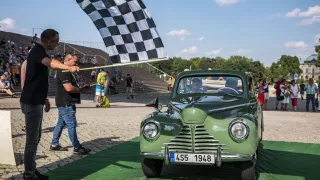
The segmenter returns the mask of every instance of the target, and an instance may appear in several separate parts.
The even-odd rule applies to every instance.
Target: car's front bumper
[[[248,161],[253,160],[254,156],[255,155],[247,154],[235,154],[231,155],[229,154],[221,154],[221,151],[219,147],[217,151],[215,154],[215,161],[217,166],[221,166],[221,163],[224,162],[235,162]],[[140,155],[145,158],[156,159],[165,160],[163,161],[167,164],[171,163],[169,161],[169,153],[167,148],[164,149],[166,149],[165,152],[142,152]]]
[[[222,162],[226,162],[239,161],[248,161],[253,159],[253,155],[245,154],[238,154],[234,155],[221,155],[221,158]],[[165,160],[166,157],[164,152],[160,152],[156,153],[141,153],[141,157],[142,156],[146,158],[154,159],[158,159]]]

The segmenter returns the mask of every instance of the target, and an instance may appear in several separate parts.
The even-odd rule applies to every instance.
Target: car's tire
[[[255,158],[253,160],[244,162],[241,163],[241,179],[244,180],[256,180],[256,167],[257,157],[255,154]]]
[[[162,170],[164,160],[151,159],[145,158],[141,158],[141,161],[142,169],[146,177],[151,178],[161,177],[160,176]]]

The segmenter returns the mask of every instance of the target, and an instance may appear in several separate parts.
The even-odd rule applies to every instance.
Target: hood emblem
[[[173,131],[171,130],[175,129],[174,126],[166,125],[165,124],[164,130],[169,131]]]

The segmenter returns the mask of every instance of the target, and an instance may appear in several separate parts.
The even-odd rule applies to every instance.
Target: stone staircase
[[[120,82],[115,84],[116,89],[117,89],[120,95],[126,92],[125,81],[126,75],[129,73],[135,82],[134,94],[159,93],[167,93],[167,84],[164,79],[161,79],[157,73],[150,71],[150,68],[154,70],[155,67],[148,65],[140,66],[123,66],[117,67],[107,68],[110,74],[110,79],[114,70],[119,69],[121,70],[124,79]],[[59,51],[62,53],[67,52],[77,53],[80,57],[83,56],[80,60],[81,64],[80,67],[93,67],[93,66],[109,64],[111,62],[107,62],[108,55],[103,50],[87,47],[81,46],[73,44],[65,43],[61,42],[58,47]],[[31,44],[32,37],[14,33],[0,31],[0,36],[12,40],[19,46],[26,46]],[[54,96],[56,91],[56,79],[52,77],[49,80],[49,96]],[[80,71],[80,73],[84,79],[84,82],[89,83],[93,83],[96,81],[90,78],[91,70],[84,71]],[[15,87],[15,91],[19,95],[21,91],[20,84],[18,84],[19,86]],[[90,58],[94,57],[98,58],[95,64],[90,63]],[[93,86],[88,94],[94,94],[96,88]],[[86,61],[81,61],[84,59]],[[156,70],[157,72],[160,70]]]
[[[116,89],[117,88],[119,92],[125,92],[125,79],[127,74],[130,74],[133,79],[135,82],[135,87],[134,92],[137,93],[167,93],[167,83],[158,77],[153,74],[142,68],[129,66],[124,66],[119,68],[122,73],[123,78],[123,82],[120,83],[116,85]],[[141,85],[143,85],[143,88],[141,88]]]

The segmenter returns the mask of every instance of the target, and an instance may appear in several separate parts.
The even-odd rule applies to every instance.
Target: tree
[[[169,60],[151,63],[152,65],[165,72],[169,74],[172,72],[180,73],[186,69],[192,68],[194,70],[202,69],[205,70],[210,68],[215,69],[226,69],[239,70],[245,72],[251,72],[256,80],[260,78],[268,77],[269,74],[271,70],[271,68],[266,75],[266,69],[263,64],[258,61],[253,61],[253,59],[242,56],[232,56],[227,59],[220,57],[213,58],[203,57],[196,57],[189,60],[183,59],[180,57],[174,57]]]
[[[221,57],[216,57],[215,61],[214,62],[214,68],[217,69],[224,69],[225,67],[226,61],[227,60]]]
[[[185,68],[186,69],[189,69],[192,64],[192,61],[188,60],[185,60],[181,58],[174,58],[173,62],[172,71],[176,72],[180,73],[178,72],[183,72]]]
[[[266,78],[264,77],[265,69],[265,68],[263,64],[259,61],[254,61],[248,64],[249,67],[249,70],[252,74],[253,77],[256,81],[261,78]]]
[[[263,77],[266,78],[268,78],[268,81],[272,80],[269,78],[271,77],[269,77],[271,72],[270,67],[266,67],[264,73]]]
[[[280,59],[276,63],[272,63],[271,68],[270,66],[271,75],[270,73],[271,78],[277,79],[280,77],[278,76],[283,76],[284,78],[293,78],[293,75],[298,73],[299,77],[301,73],[300,64],[298,57],[294,56],[292,56],[282,55]],[[289,74],[289,77],[288,76]]]

